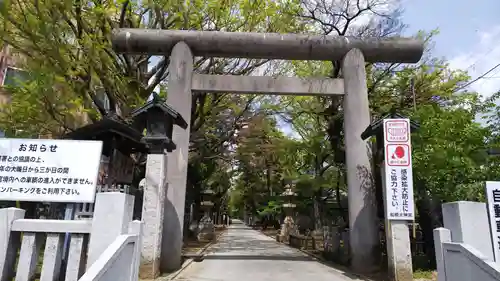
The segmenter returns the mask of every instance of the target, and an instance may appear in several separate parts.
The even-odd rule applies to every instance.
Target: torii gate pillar
[[[188,45],[183,42],[179,42],[173,48],[170,58],[167,103],[178,112],[185,119],[188,126],[186,131],[175,125],[173,129],[172,141],[177,144],[177,149],[168,154],[167,179],[169,187],[166,193],[166,199],[164,203],[163,229],[160,268],[162,272],[171,272],[176,270],[182,266],[182,253],[185,204],[189,151],[192,98],[191,83],[193,72],[193,55]]]
[[[367,141],[361,140],[361,134],[371,122],[366,80],[365,61],[363,54],[359,49],[352,49],[345,56],[342,63],[342,74],[344,81],[344,131],[346,158],[348,196],[349,230],[350,234],[349,239],[351,258],[351,267],[357,271],[364,272],[375,271],[380,252],[375,188],[372,176],[370,161],[370,151]]]

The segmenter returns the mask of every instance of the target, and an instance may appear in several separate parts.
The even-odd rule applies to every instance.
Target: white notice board
[[[384,119],[384,127],[385,177],[385,190],[386,218],[389,220],[406,220],[413,221],[415,216],[414,208],[412,164],[411,157],[411,148],[410,123],[409,119]]]
[[[56,202],[93,202],[95,198],[96,183],[100,162],[102,147],[102,141],[51,140],[47,139],[0,139],[0,200],[11,201]]]

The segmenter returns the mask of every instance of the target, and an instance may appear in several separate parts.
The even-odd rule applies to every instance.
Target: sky
[[[419,30],[432,30],[438,28],[440,33],[436,36],[433,56],[446,58],[452,68],[466,70],[473,79],[480,76],[500,62],[500,18],[497,14],[500,10],[500,0],[403,0],[404,15],[403,20],[409,27],[405,34],[410,35]],[[470,89],[478,92],[485,96],[489,95],[500,90],[500,67],[489,74],[471,85]]]
[[[467,70],[472,79],[478,78],[500,62],[500,18],[497,14],[500,10],[500,0],[402,0],[403,16],[403,22],[409,26],[403,35],[410,36],[416,34],[419,30],[430,31],[438,29],[439,33],[434,39],[434,48],[431,53],[435,57],[445,58],[453,69]],[[475,91],[486,97],[500,90],[500,66],[483,78],[473,83],[468,87],[471,91]],[[279,122],[282,130],[286,135],[297,137],[289,125]],[[483,122],[479,117],[477,122]],[[398,0],[386,0],[389,2]]]
[[[472,79],[480,76],[500,62],[500,18],[498,14],[500,10],[500,0],[400,0],[404,10],[403,17],[403,22],[409,26],[404,35],[410,36],[421,30],[430,31],[439,28],[439,34],[434,38],[435,44],[433,52],[434,56],[446,58],[452,68],[467,70]],[[500,89],[500,66],[492,72],[471,85],[470,89],[478,92],[485,96],[490,95]],[[389,3],[399,0],[384,0]]]
[[[421,30],[428,31],[438,29],[439,33],[434,39],[434,48],[432,52],[432,56],[445,58],[449,63],[451,68],[466,70],[473,79],[481,76],[500,62],[500,18],[498,14],[500,10],[500,0],[400,0],[404,10],[403,17],[403,22],[408,25],[405,35],[410,36]],[[476,91],[486,97],[500,90],[500,66],[498,68],[469,86],[469,90]],[[286,134],[293,134],[290,127],[284,124],[280,124]],[[388,2],[399,0],[386,0]]]

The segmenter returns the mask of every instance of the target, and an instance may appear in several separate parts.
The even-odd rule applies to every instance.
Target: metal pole
[[[61,265],[62,263],[61,269],[60,280],[63,280],[64,277],[66,272],[66,266],[68,258],[69,252],[68,247],[69,249],[70,237],[70,233],[65,233],[64,243],[63,245],[62,254],[62,258]],[[64,220],[73,220],[75,211],[75,205],[77,204],[71,203],[67,203],[66,206],[65,211]]]
[[[66,205],[64,220],[73,220],[74,216],[75,205],[74,203],[70,203]],[[64,245],[62,254],[63,256],[63,260],[67,260],[67,256],[68,252],[67,250],[69,246],[70,234],[71,233],[65,233]]]

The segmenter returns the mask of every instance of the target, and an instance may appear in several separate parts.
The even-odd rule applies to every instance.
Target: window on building
[[[110,109],[110,102],[108,97],[104,89],[102,87],[100,90],[99,88],[96,92],[97,99],[98,99],[102,102],[105,109],[109,111]]]
[[[28,73],[25,71],[21,69],[13,67],[7,67],[6,71],[5,71],[2,83],[2,85],[7,86],[19,86],[20,84],[28,79]]]

